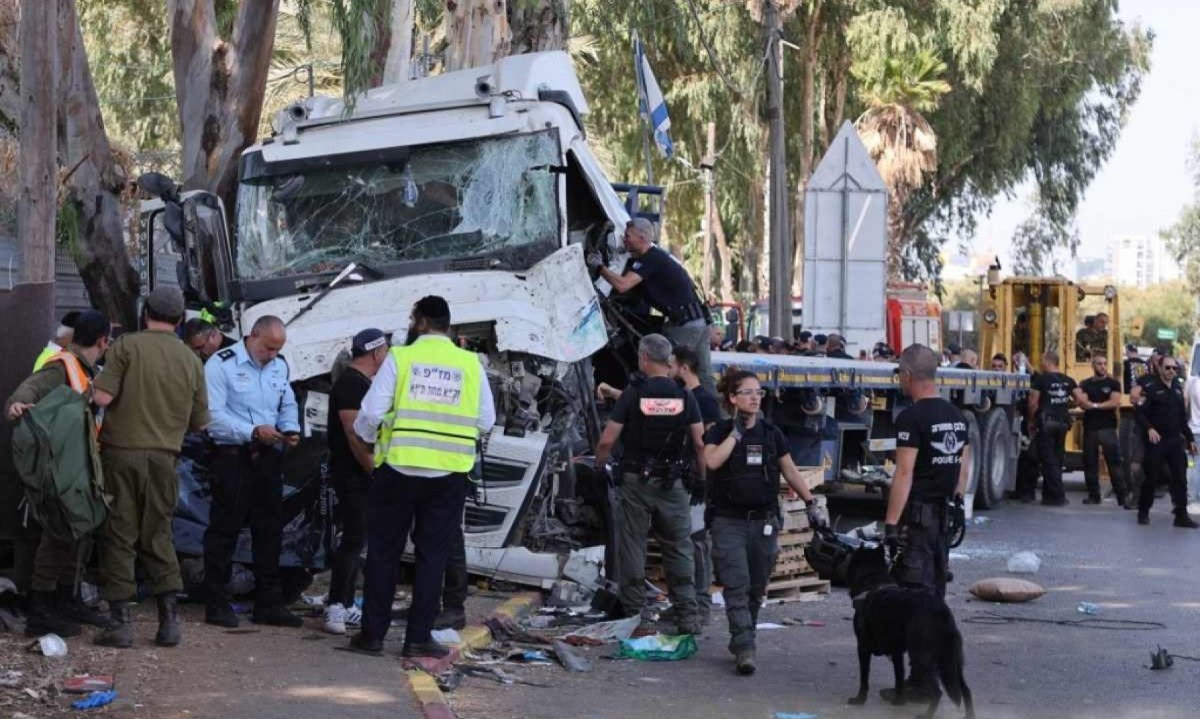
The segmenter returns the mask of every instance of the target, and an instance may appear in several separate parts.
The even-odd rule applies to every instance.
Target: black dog
[[[894,704],[905,703],[904,656],[909,655],[914,680],[920,682],[921,696],[930,698],[929,707],[922,717],[932,719],[943,695],[938,686],[939,682],[955,705],[965,704],[967,719],[974,718],[972,696],[963,676],[963,657],[962,638],[949,607],[932,592],[924,589],[898,587],[890,576],[884,547],[862,547],[854,551],[847,570],[850,592],[855,604],[854,628],[857,640],[860,674],[859,693],[848,702],[857,705],[864,704],[868,695],[871,655],[888,656],[892,661],[895,675]]]

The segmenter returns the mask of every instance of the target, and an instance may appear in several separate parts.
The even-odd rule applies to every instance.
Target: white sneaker
[[[344,623],[349,626],[358,626],[361,624],[362,616],[362,612],[357,605],[352,603],[352,604],[345,608],[345,616]]]
[[[347,616],[347,609],[340,604],[328,604],[325,609],[323,630],[328,633],[338,635],[344,635],[346,632]]]

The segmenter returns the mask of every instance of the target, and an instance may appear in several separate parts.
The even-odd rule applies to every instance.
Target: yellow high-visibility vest
[[[50,358],[65,350],[52,342],[46,346],[40,353],[36,359],[33,368],[33,372],[37,372],[41,370]]]
[[[377,443],[376,466],[385,462],[394,467],[409,467],[458,473],[468,472],[475,464],[482,368],[476,354],[456,347],[451,341],[433,338],[390,349],[391,358],[396,364],[396,380],[392,411],[385,421],[384,429]]]

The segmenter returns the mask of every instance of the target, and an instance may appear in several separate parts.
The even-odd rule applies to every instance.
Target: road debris
[[[1014,554],[1008,558],[1006,565],[1007,571],[1014,573],[1022,573],[1031,574],[1039,572],[1041,560],[1037,554],[1031,551],[1022,551]]]
[[[28,646],[28,651],[35,652],[39,652],[47,657],[62,657],[67,656],[68,652],[67,645],[63,639],[56,634],[50,633],[42,636]]]
[[[81,710],[87,710],[102,707],[111,703],[117,698],[117,691],[97,691],[90,694],[84,699],[75,702],[71,705],[76,709]]]
[[[624,619],[593,624],[573,631],[562,637],[563,641],[575,646],[600,645],[616,641],[621,641],[629,639],[642,621],[638,615]]]
[[[686,659],[695,654],[698,649],[694,636],[689,634],[683,635],[671,635],[655,634],[635,639],[627,639],[621,640],[618,656],[624,658],[631,658],[646,661],[676,661]]]
[[[564,641],[555,639],[552,645],[556,657],[565,669],[570,672],[583,673],[590,672],[593,667],[592,661],[582,656]]]
[[[1091,602],[1081,601],[1077,607],[1077,612],[1088,615],[1096,615],[1100,613],[1101,609],[1099,605]]]

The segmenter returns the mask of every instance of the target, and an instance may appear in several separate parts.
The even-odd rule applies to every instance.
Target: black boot
[[[303,618],[291,612],[286,607],[279,605],[259,606],[257,602],[250,619],[256,624],[295,628],[303,627]]]
[[[77,636],[82,632],[81,626],[61,613],[53,591],[31,591],[29,601],[29,609],[27,614],[25,632],[27,636],[41,636],[47,634],[55,634],[65,638]]]
[[[56,595],[60,615],[70,619],[80,624],[84,624],[102,628],[107,627],[109,620],[101,612],[94,610],[83,602],[81,598],[71,585],[58,584]]]
[[[159,625],[155,640],[156,644],[163,647],[175,647],[181,642],[181,634],[177,611],[177,597],[173,591],[156,596]]]
[[[434,629],[451,629],[460,630],[464,628],[466,624],[465,609],[461,607],[444,606],[439,614],[436,618],[434,624]]]
[[[1180,509],[1175,511],[1175,517],[1173,526],[1179,528],[1184,528],[1195,529],[1200,528],[1200,524],[1197,524],[1188,514],[1186,509]]]
[[[125,601],[110,601],[110,611],[111,621],[108,627],[96,636],[94,643],[99,646],[122,648],[130,648],[133,644],[134,634],[129,603]]]
[[[212,625],[229,628],[236,628],[238,625],[238,618],[227,600],[221,599],[211,599],[206,603],[205,618],[205,622]]]

